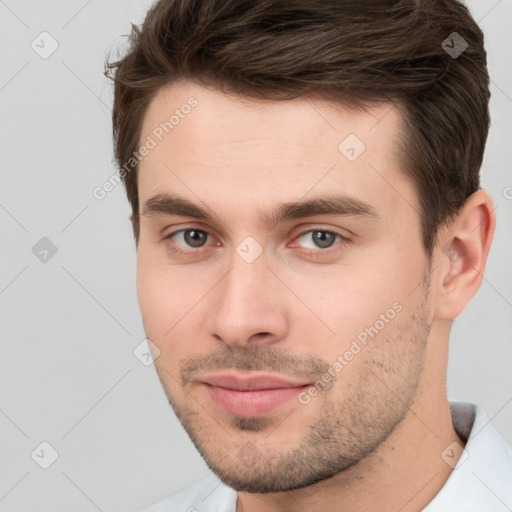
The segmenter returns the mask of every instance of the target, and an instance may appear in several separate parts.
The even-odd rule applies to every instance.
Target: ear
[[[481,285],[488,255],[494,235],[496,221],[493,202],[488,193],[479,189],[468,198],[456,219],[445,229],[441,230],[437,248],[437,266],[440,270],[436,273],[438,278],[437,287],[438,292],[435,315],[438,319],[451,321],[459,315],[474,296]]]

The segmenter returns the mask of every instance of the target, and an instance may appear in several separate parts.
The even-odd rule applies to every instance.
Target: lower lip
[[[206,389],[213,401],[226,412],[233,415],[244,417],[255,417],[262,416],[272,411],[281,405],[295,397],[308,386],[248,391],[242,391],[229,389],[205,384]]]

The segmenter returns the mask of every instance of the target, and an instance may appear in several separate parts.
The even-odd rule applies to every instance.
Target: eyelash
[[[338,245],[344,245],[350,242],[350,241],[347,237],[336,231],[318,228],[313,228],[300,233],[293,239],[296,240],[307,234],[317,232],[327,233],[340,238]],[[302,251],[308,256],[319,256],[329,254],[336,249],[336,242],[331,246],[324,249],[320,248],[316,249],[309,249],[307,248]],[[200,229],[195,227],[187,227],[175,231],[165,236],[163,240],[171,240],[176,234],[189,231],[198,231],[207,234],[207,236],[213,237],[212,233],[208,230],[203,228]],[[185,250],[175,246],[171,246],[170,249],[175,253],[181,255],[189,255],[201,253],[204,247],[200,247],[196,249]]]

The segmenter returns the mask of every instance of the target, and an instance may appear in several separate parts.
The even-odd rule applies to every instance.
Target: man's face
[[[140,236],[138,246],[138,296],[147,336],[161,351],[154,363],[166,394],[179,419],[210,467],[229,485],[240,491],[271,492],[303,487],[332,476],[354,464],[376,449],[405,416],[421,381],[425,347],[432,319],[427,280],[429,266],[421,242],[418,197],[410,180],[404,176],[396,147],[402,120],[397,110],[385,104],[365,112],[355,112],[321,100],[249,101],[215,92],[187,82],[162,89],[151,103],[144,119],[140,143],[157,142],[139,166]],[[164,196],[183,199],[203,210],[209,217],[200,217]],[[288,203],[304,203],[320,199],[332,200],[306,207],[284,208]]]

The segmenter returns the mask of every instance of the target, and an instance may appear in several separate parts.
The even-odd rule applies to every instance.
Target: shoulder
[[[234,512],[236,503],[236,491],[230,488],[220,481],[216,476],[212,474],[175,494],[160,501],[143,510],[143,512]]]

